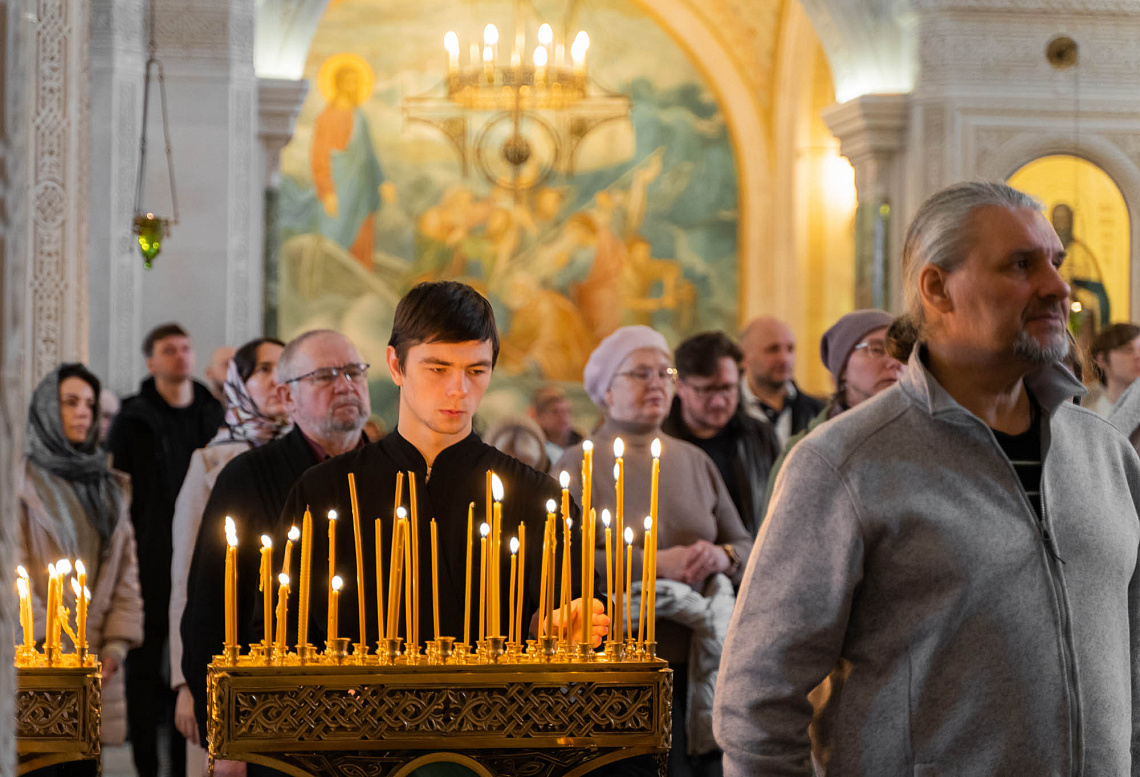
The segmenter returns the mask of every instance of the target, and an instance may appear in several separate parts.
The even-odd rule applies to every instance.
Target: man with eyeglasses
[[[746,529],[754,537],[763,518],[763,497],[770,470],[779,453],[779,443],[771,425],[755,419],[743,412],[740,401],[741,367],[743,355],[738,345],[722,332],[704,332],[684,340],[675,351],[675,361],[678,374],[677,392],[662,428],[665,433],[694,444],[711,457],[722,477]]]
[[[261,533],[271,534],[276,547],[283,547],[288,526],[281,532],[275,532],[288,492],[305,472],[321,462],[359,448],[366,444],[362,431],[371,411],[367,377],[369,368],[350,339],[333,330],[311,330],[288,342],[278,359],[279,397],[293,423],[293,429],[281,438],[236,457],[220,472],[205,508],[188,579],[188,598],[180,629],[184,647],[182,669],[194,701],[200,741],[205,742],[206,704],[206,668],[224,641],[224,625],[222,617],[223,579],[217,572],[223,565],[226,551],[224,525],[226,515],[236,520],[239,534],[238,569],[239,580],[257,580]],[[239,591],[239,612],[251,615],[257,587],[244,586]],[[246,768],[243,762],[217,761],[216,774],[223,777],[245,774]],[[239,641],[245,644],[261,639],[248,617],[239,621]]]

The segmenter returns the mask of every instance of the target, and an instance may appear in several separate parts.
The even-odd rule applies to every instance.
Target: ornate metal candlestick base
[[[488,636],[485,641],[486,643],[486,655],[489,660],[494,663],[498,663],[505,651],[506,641],[506,637],[500,636]]]
[[[17,774],[21,775],[42,767],[70,761],[93,759],[97,761],[101,758],[100,727],[101,689],[100,663],[89,658],[81,665],[76,657],[68,655],[59,658],[60,666],[17,667],[16,726]]]
[[[355,643],[353,646],[353,651],[352,656],[356,664],[364,665],[369,654],[369,649],[367,645],[362,643]]]
[[[453,655],[455,646],[453,637],[440,637],[433,641],[435,652],[435,656],[440,663],[447,664],[452,662]]]
[[[337,665],[343,665],[348,653],[348,648],[350,641],[348,638],[340,637],[328,641],[326,645],[326,655],[334,660]]]

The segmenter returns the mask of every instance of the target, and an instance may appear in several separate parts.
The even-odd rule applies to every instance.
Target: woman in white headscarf
[[[217,477],[228,462],[240,454],[273,440],[288,432],[291,426],[277,393],[277,364],[284,344],[276,338],[262,337],[251,341],[240,347],[229,362],[224,387],[227,409],[224,426],[208,446],[195,451],[176,503],[172,526],[173,548],[169,618],[169,635],[171,687],[177,691],[175,722],[178,729],[187,740],[187,775],[204,774],[206,752],[201,746],[190,693],[182,673],[182,646],[180,626],[186,604],[188,573],[203,513]]]
[[[63,364],[43,378],[34,391],[27,422],[24,462],[19,485],[20,563],[26,567],[32,583],[36,641],[44,637],[47,564],[66,558],[73,565],[82,559],[91,596],[88,607],[87,636],[89,650],[100,658],[103,673],[102,740],[108,744],[122,744],[126,734],[125,690],[121,668],[128,650],[143,643],[143,611],[133,528],[129,515],[130,483],[128,476],[109,467],[106,453],[98,447],[100,382],[82,363]],[[75,614],[75,596],[69,582],[64,585],[64,606]]]

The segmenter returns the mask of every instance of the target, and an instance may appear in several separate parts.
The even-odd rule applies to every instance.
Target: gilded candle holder
[[[655,660],[657,656],[657,641],[645,641],[644,643],[643,656],[644,660]]]
[[[348,647],[350,643],[350,639],[345,637],[339,637],[326,641],[326,657],[330,658],[338,665],[343,665],[344,661],[348,654]]]
[[[317,651],[313,645],[306,643],[297,645],[297,652],[301,665],[313,664],[317,662]]]
[[[453,657],[455,645],[454,641],[454,637],[439,637],[432,642],[436,658],[440,664],[448,664],[453,662]]]
[[[630,660],[634,661],[639,660],[639,656],[638,645],[636,639],[628,639],[625,643],[625,660]]]
[[[401,650],[402,638],[396,637],[394,638],[386,638],[382,641],[382,652],[380,653],[381,663],[387,665],[393,665],[401,654]]]
[[[596,654],[591,643],[577,643],[577,657],[580,662],[593,662],[596,658]]]
[[[354,643],[352,655],[357,665],[366,665],[369,654],[369,649],[366,643]]]
[[[26,667],[35,666],[38,661],[39,654],[33,645],[18,645],[16,648],[15,662],[17,667]]]
[[[471,646],[466,643],[453,643],[452,656],[454,664],[464,664],[472,662]]]
[[[254,664],[261,665],[270,665],[271,661],[271,648],[267,648],[263,643],[252,643],[249,647],[249,658]]]
[[[240,652],[240,645],[226,645],[223,649],[223,657],[228,666],[237,666]]]
[[[420,651],[420,646],[418,645],[409,645],[404,652],[404,658],[407,665],[418,665],[425,662],[426,657]]]
[[[553,637],[543,637],[538,641],[541,652],[540,654],[541,660],[547,663],[553,662],[556,658],[558,654],[558,648],[559,642],[557,638]]]
[[[500,659],[505,654],[506,641],[506,637],[502,636],[488,636],[486,639],[486,658],[492,663],[499,663]]]
[[[88,647],[85,645],[77,647],[76,651],[78,666],[80,667],[84,667],[88,665],[89,651]]]
[[[623,661],[626,653],[624,643],[617,640],[611,640],[606,644],[605,651],[606,656],[609,661],[618,662]]]

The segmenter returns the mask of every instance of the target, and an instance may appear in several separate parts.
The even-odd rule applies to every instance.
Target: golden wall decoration
[[[17,667],[16,727],[18,774],[22,775],[42,767],[70,761],[101,758],[101,684],[99,663],[86,666]]]
[[[208,747],[211,759],[233,759],[269,766],[293,775],[352,775],[356,777],[400,777],[418,765],[439,760],[463,764],[479,775],[576,776],[611,761],[641,755],[655,755],[662,774],[670,744],[672,673],[663,660],[586,665],[580,663],[436,665],[347,665],[269,666],[216,661],[209,669]]]

